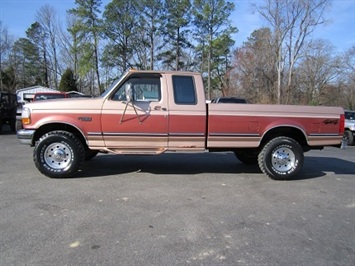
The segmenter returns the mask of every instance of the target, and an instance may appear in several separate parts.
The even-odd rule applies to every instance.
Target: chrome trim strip
[[[103,132],[102,135],[105,136],[123,136],[121,137],[128,136],[146,136],[157,137],[166,136],[167,138],[168,134],[166,133],[129,133],[131,132],[123,133],[119,132],[107,133]]]
[[[259,137],[260,135],[261,134],[253,133],[249,133],[251,134],[247,133],[209,133],[209,136],[214,137]]]
[[[154,136],[179,137],[196,137],[196,136],[200,137],[204,137],[206,135],[203,133],[140,133],[134,132],[136,133],[128,132],[123,133],[121,132],[112,132],[108,133],[103,132],[102,135],[105,136],[149,136],[156,137]],[[101,133],[90,132],[88,135],[101,135]]]
[[[103,134],[100,132],[87,132],[87,135],[94,136],[100,136]]]
[[[205,136],[205,133],[168,133],[169,136],[177,136],[181,137],[181,136],[183,137],[184,136],[188,137],[193,136]]]
[[[312,133],[308,135],[311,136],[318,136],[322,137],[333,136],[339,136],[339,134],[335,133]]]

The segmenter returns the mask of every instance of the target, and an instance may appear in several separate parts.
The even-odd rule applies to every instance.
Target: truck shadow
[[[355,163],[353,162],[337,158],[326,157],[310,156],[306,156],[303,168],[301,172],[296,180],[315,178],[327,175],[328,173],[332,173],[340,175],[350,175],[355,176]]]
[[[107,176],[128,173],[149,173],[159,175],[169,174],[174,175],[190,175],[204,173],[227,174],[262,174],[257,165],[246,165],[238,161],[232,153],[167,153],[157,156],[118,155],[99,155],[83,164],[81,171],[74,177],[79,178],[87,178],[101,176]],[[317,178],[327,175],[328,172],[337,174],[350,175],[355,175],[355,163],[336,158],[307,156],[302,170],[294,180],[301,180]]]

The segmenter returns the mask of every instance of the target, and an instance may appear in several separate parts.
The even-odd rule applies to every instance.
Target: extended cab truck
[[[23,129],[18,131],[18,138],[22,143],[34,146],[34,163],[40,172],[50,177],[71,177],[78,171],[85,159],[92,159],[99,151],[120,154],[158,154],[169,151],[233,151],[239,160],[248,164],[258,164],[262,172],[274,179],[290,179],[296,175],[302,167],[304,159],[304,152],[313,149],[320,149],[326,146],[335,145],[340,146],[344,131],[344,112],[342,108],[334,107],[320,107],[240,104],[232,105],[205,103],[205,92],[200,74],[189,72],[157,71],[141,71],[131,70],[115,83],[100,97],[89,99],[70,99],[35,102],[26,105],[22,113]]]

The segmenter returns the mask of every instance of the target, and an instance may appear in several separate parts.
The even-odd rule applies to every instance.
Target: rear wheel
[[[271,178],[277,180],[289,180],[293,178],[301,169],[303,165],[304,160],[304,156],[302,148],[296,140],[286,137],[278,137],[273,139],[266,144],[261,151],[258,156],[258,163],[261,171],[267,175]]]
[[[52,178],[61,178],[74,176],[79,169],[85,158],[85,154],[83,145],[75,135],[69,132],[63,131],[52,131],[42,136],[36,144],[34,150],[34,161],[37,168],[42,174]]]

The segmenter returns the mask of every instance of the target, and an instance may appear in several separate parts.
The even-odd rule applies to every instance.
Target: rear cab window
[[[175,104],[180,105],[196,105],[197,103],[196,90],[194,80],[192,76],[174,76],[176,75],[172,76],[173,85],[174,99]]]

